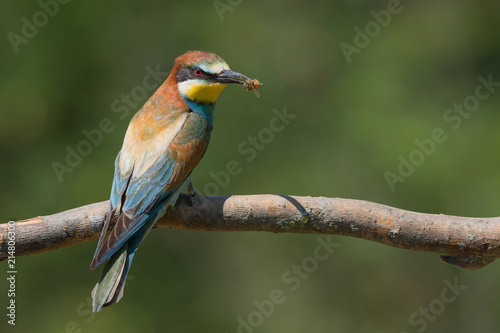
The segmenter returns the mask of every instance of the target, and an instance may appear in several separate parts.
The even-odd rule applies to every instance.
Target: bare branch
[[[404,249],[441,253],[443,261],[468,269],[476,269],[486,266],[500,256],[500,218],[474,218],[420,213],[408,211],[365,201],[335,198],[289,196],[281,195],[219,196],[198,196],[181,195],[176,206],[168,209],[167,214],[157,222],[157,226],[177,229],[211,231],[266,231],[278,233],[305,233],[342,235],[361,238]],[[16,257],[53,250],[84,242],[98,239],[109,203],[105,201],[62,212],[57,214],[15,222],[15,233]],[[9,224],[0,224],[0,261],[8,258]]]

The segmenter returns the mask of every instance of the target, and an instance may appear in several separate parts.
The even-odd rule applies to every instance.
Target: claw
[[[193,188],[192,183],[191,181],[190,181],[187,188],[188,193],[192,196],[193,196],[193,197],[198,195],[199,193]]]

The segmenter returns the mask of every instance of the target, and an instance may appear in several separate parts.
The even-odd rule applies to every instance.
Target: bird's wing
[[[115,164],[115,173],[110,202],[110,211],[106,220],[91,266],[92,269],[105,261],[142,227],[156,215],[158,211],[176,192],[200,160],[208,145],[210,130],[206,122],[198,114],[191,112],[182,114],[174,121],[172,121],[166,133],[158,133],[146,146],[128,145],[127,137]],[[109,222],[114,214],[119,214],[116,224],[111,227]],[[109,236],[104,236],[110,231]]]

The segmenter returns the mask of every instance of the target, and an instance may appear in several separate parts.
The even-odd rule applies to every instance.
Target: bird
[[[93,269],[106,262],[100,278],[92,291],[92,310],[96,313],[102,308],[116,303],[122,298],[127,274],[139,245],[159,218],[164,215],[168,207],[174,205],[182,189],[186,187],[190,195],[196,195],[190,180],[191,174],[206,152],[213,127],[214,107],[219,94],[230,84],[243,84],[246,89],[254,81],[242,74],[231,70],[225,61],[214,53],[202,51],[189,51],[176,58],[168,77],[131,120],[125,135],[122,147],[115,160],[114,174],[109,203],[109,208],[90,268]]]

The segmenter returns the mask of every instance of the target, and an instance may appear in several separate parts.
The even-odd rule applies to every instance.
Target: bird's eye
[[[194,70],[194,74],[197,76],[201,76],[202,72],[203,71],[199,68],[195,68]]]

